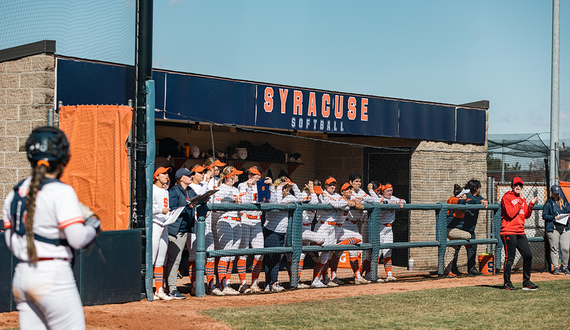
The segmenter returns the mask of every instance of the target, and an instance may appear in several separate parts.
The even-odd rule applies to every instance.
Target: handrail
[[[258,204],[215,204],[209,203],[199,205],[197,209],[198,219],[196,226],[197,230],[196,281],[196,296],[201,297],[205,295],[204,281],[205,261],[206,257],[237,256],[248,254],[292,254],[291,267],[291,286],[296,287],[298,283],[298,269],[301,253],[328,251],[371,250],[371,260],[378,260],[380,249],[398,248],[438,247],[438,275],[443,275],[444,269],[445,254],[447,246],[456,246],[478,244],[495,244],[495,254],[497,261],[501,259],[502,243],[500,239],[501,209],[499,204],[490,204],[486,207],[480,204],[448,204],[444,203],[428,204],[404,204],[402,208],[397,204],[363,203],[365,209],[369,211],[368,243],[363,243],[352,245],[302,246],[302,210],[333,210],[332,206],[324,204],[299,203],[279,204],[262,203]],[[205,219],[207,211],[241,211],[244,210],[253,210],[271,212],[279,212],[288,211],[289,217],[288,246],[281,247],[223,250],[205,251]],[[436,212],[436,241],[397,242],[381,244],[379,240],[379,218],[382,210],[399,210],[403,211],[422,210],[431,210]],[[481,210],[493,212],[493,233],[491,238],[464,240],[447,240],[447,210]],[[370,273],[371,280],[375,281],[377,277],[377,267],[372,267]],[[544,237],[531,237],[528,241],[537,242],[544,241]],[[542,210],[544,205],[535,205],[533,210]],[[500,263],[496,262],[495,268],[500,269]]]

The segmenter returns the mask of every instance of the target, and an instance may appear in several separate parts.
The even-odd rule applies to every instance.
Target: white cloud
[[[169,5],[170,6],[181,6],[185,4],[183,0],[170,0]]]

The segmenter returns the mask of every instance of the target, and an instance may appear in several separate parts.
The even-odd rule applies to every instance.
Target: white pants
[[[392,227],[390,226],[386,226],[382,224],[380,224],[380,243],[382,244],[389,243],[393,243],[393,236]],[[389,258],[391,255],[392,249],[381,249],[379,255],[379,257]]]
[[[322,236],[317,233],[318,232],[311,231],[310,227],[310,223],[308,226],[303,225],[302,237],[303,245],[307,245],[311,243],[320,243],[322,240]]]
[[[239,249],[255,248],[264,248],[264,239],[262,226],[261,221],[257,222],[243,222],[242,220],[241,227],[242,231],[242,235],[240,244]],[[254,258],[259,260],[262,255],[254,255]],[[246,260],[248,256],[241,256],[240,259]]]
[[[153,263],[154,267],[162,267],[164,266],[167,253],[168,245],[168,232],[167,228],[159,225],[153,222],[152,247],[153,251]]]
[[[358,240],[362,241],[362,237],[359,233],[348,228],[338,228],[342,230],[337,230],[337,243],[339,243],[346,239],[351,238],[360,239]],[[357,257],[360,252],[361,254],[361,251],[357,250],[350,250],[349,252],[348,250],[350,258],[351,257]],[[336,251],[334,255],[338,256],[342,255],[343,251]]]
[[[217,223],[216,230],[217,228],[218,244],[221,250],[237,249],[240,247],[242,232],[241,222],[239,221],[233,220],[227,217],[221,217]],[[235,256],[225,256],[220,258],[220,260],[228,262],[235,260]]]
[[[85,329],[85,320],[81,300],[76,286],[74,276],[69,262],[61,260],[52,260],[48,261],[40,261],[35,265],[21,261],[16,267],[13,282],[13,293],[19,314],[20,329]]]
[[[320,238],[324,237],[325,241],[322,245],[335,245],[336,243],[335,225],[328,224],[326,221],[323,225],[320,221],[317,225],[318,226],[317,230],[317,234]],[[320,263],[325,264],[329,260],[330,254],[330,250],[325,252],[321,252],[319,257]]]

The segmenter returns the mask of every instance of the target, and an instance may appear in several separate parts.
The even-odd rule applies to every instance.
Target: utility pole
[[[558,176],[559,168],[557,156],[557,152],[559,137],[559,79],[560,57],[560,0],[553,0],[552,34],[552,54],[551,99],[551,115],[550,148],[550,156],[549,165],[550,169],[549,182],[549,186],[551,186],[558,183]]]

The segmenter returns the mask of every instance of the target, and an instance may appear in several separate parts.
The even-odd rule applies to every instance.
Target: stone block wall
[[[8,193],[16,183],[30,175],[30,166],[25,153],[25,142],[33,129],[47,124],[48,109],[54,107],[55,75],[55,59],[53,55],[46,55],[41,54],[0,63],[0,206],[3,206],[3,201]],[[57,116],[54,120],[57,127]]]

